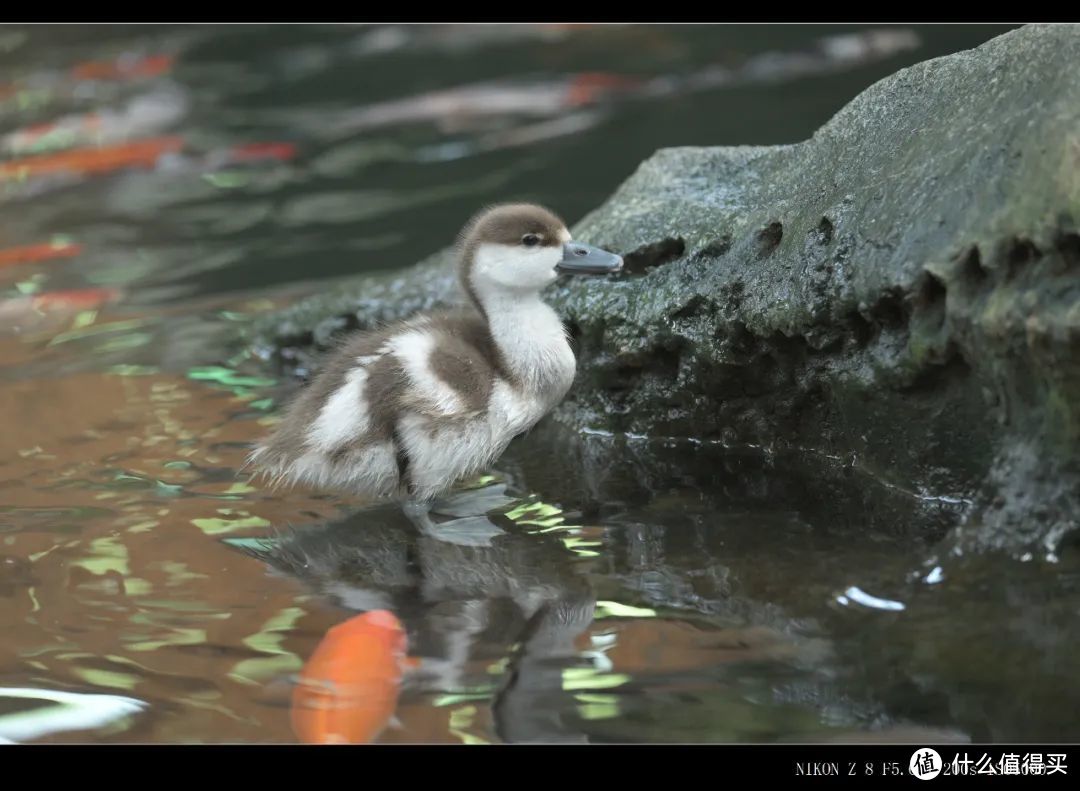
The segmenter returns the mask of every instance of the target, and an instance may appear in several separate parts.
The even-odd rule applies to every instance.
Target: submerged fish
[[[236,164],[266,160],[279,161],[288,161],[296,157],[297,149],[295,144],[287,142],[256,142],[234,146],[228,150],[223,158],[223,164]]]
[[[618,92],[631,91],[643,84],[642,80],[621,75],[601,73],[584,73],[546,81],[522,82],[507,82],[495,81],[471,84],[373,104],[344,114],[330,129],[338,133],[367,131],[390,126],[418,123],[433,122],[445,129],[467,128],[480,120],[513,116],[530,117],[547,117],[558,114],[564,110],[596,103]]]
[[[417,663],[406,658],[407,638],[403,625],[389,610],[374,610],[354,617],[331,628],[304,667],[293,695],[291,712],[293,729],[302,742],[317,744],[356,744],[373,742],[391,720],[396,709],[402,676],[406,668]]]
[[[863,31],[820,38],[804,49],[789,51],[769,51],[751,56],[736,66],[714,64],[684,75],[658,75],[647,77],[609,73],[578,73],[541,80],[497,80],[458,86],[376,103],[347,111],[334,120],[319,119],[318,128],[312,124],[312,133],[352,134],[406,124],[431,123],[446,131],[459,131],[510,118],[550,118],[570,110],[603,105],[621,100],[677,96],[718,89],[791,81],[853,69],[921,46],[919,35],[908,28]]]
[[[176,58],[167,54],[145,56],[127,53],[109,61],[93,61],[80,63],[71,68],[70,75],[77,80],[126,80],[159,76],[172,70]]]
[[[4,299],[0,299],[0,332],[14,332],[21,335],[31,331],[38,332],[57,327],[77,313],[87,310],[94,310],[118,301],[124,296],[122,291],[111,288],[87,288],[85,289],[60,290]]]
[[[124,295],[120,290],[112,288],[88,288],[80,289],[45,292],[27,298],[32,308],[37,311],[60,310],[73,310],[93,309],[118,300]]]
[[[418,24],[374,26],[350,43],[348,50],[355,56],[381,55],[402,50],[424,51],[429,50],[465,51],[494,44],[502,45],[522,40],[557,41],[570,35],[599,28],[614,29],[626,27],[625,23],[527,23],[459,24]]]
[[[86,83],[119,85],[136,81],[157,78],[171,71],[175,61],[174,56],[168,54],[144,55],[125,53],[112,60],[77,63],[69,69],[62,71],[48,71],[34,73],[7,83],[0,83],[0,110],[12,110],[20,113],[29,108],[40,107],[60,101],[77,101],[87,98]],[[95,90],[92,98],[99,99],[100,95]]]
[[[178,87],[170,85],[132,98],[117,109],[106,108],[92,112],[67,115],[47,123],[37,124],[0,136],[0,153],[10,156],[22,156],[92,145],[114,144],[125,140],[159,134],[179,121],[187,111],[189,103],[186,94]]]
[[[0,266],[8,266],[26,263],[35,263],[44,261],[77,256],[82,252],[82,245],[63,240],[56,240],[45,243],[0,249]]]
[[[178,136],[166,136],[99,148],[85,149],[21,158],[0,163],[0,182],[56,174],[90,174],[114,171],[125,168],[138,167],[148,168],[155,166],[163,156],[181,151],[184,146],[184,139]]]
[[[206,152],[187,152],[187,143],[181,136],[162,136],[95,148],[85,148],[15,159],[0,163],[0,197],[9,198],[29,197],[80,183],[87,178],[136,169],[204,173],[227,167],[245,166],[268,161],[285,162],[296,157],[296,145],[286,142],[252,142]]]

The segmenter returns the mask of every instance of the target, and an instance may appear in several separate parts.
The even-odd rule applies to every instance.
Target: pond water
[[[398,511],[312,490],[269,491],[241,470],[249,445],[273,424],[279,403],[296,386],[229,340],[251,318],[365,271],[406,265],[444,246],[478,205],[511,198],[545,202],[576,222],[658,146],[785,143],[804,139],[865,86],[910,63],[980,44],[1003,28],[948,26],[871,30],[822,26],[314,26],[0,27],[0,446],[0,740],[50,742],[557,742],[1077,739],[1080,690],[1071,673],[1079,636],[1080,570],[1069,554],[1053,564],[944,556],[937,545],[963,504],[921,500],[861,478],[836,461],[658,438],[577,436],[545,423],[476,484],[503,533],[488,547],[460,547],[417,536]]]

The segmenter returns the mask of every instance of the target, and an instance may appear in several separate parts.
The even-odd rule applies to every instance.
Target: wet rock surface
[[[606,203],[574,226],[575,237],[623,253],[626,273],[608,280],[567,279],[554,288],[550,299],[566,320],[579,354],[579,378],[554,418],[570,427],[788,448],[806,448],[854,464],[877,479],[914,495],[945,495],[968,504],[953,538],[961,547],[1052,554],[1080,518],[1080,83],[1070,76],[1080,54],[1080,26],[1039,24],[1014,31],[973,50],[912,66],[876,84],[852,101],[809,140],[792,146],[665,149],[646,160]],[[340,331],[371,326],[456,299],[450,251],[443,251],[410,270],[364,279],[325,297],[303,302],[258,324],[251,341],[302,374]]]

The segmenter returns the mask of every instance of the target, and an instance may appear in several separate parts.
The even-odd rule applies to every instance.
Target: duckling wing
[[[436,326],[416,328],[392,337],[386,345],[399,364],[403,375],[403,386],[399,389],[398,396],[404,409],[429,419],[444,422],[466,421],[480,417],[486,412],[495,383],[495,372],[492,364],[478,348],[466,339]]]
[[[447,331],[447,324],[434,323],[428,327],[394,337],[388,342],[393,358],[401,367],[403,384],[398,393],[400,406],[394,437],[403,465],[403,476],[413,497],[424,501],[433,498],[463,478],[478,472],[503,451],[509,438],[500,426],[493,424],[491,402],[497,387],[495,367],[490,359],[465,336]]]
[[[256,447],[248,461],[275,482],[288,482],[347,488],[358,493],[381,495],[391,493],[398,483],[398,470],[392,439],[395,411],[394,393],[400,388],[402,375],[394,360],[386,354],[387,332],[381,331],[355,335],[326,358],[318,375],[288,406],[276,431]]]

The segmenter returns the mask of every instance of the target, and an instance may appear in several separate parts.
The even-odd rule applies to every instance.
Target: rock
[[[1062,537],[1080,522],[1080,82],[1071,77],[1080,56],[1080,25],[1031,25],[1003,35],[976,49],[914,65],[868,88],[806,142],[788,146],[665,149],[643,163],[606,203],[575,226],[575,237],[625,254],[628,272],[613,280],[568,279],[551,293],[579,348],[579,379],[555,418],[572,427],[807,449],[847,460],[913,497],[946,496],[971,503],[955,538],[960,548],[1057,551]],[[307,354],[344,328],[365,327],[454,299],[449,250],[407,271],[362,279],[338,294],[301,303],[256,325],[253,342],[307,365]]]

